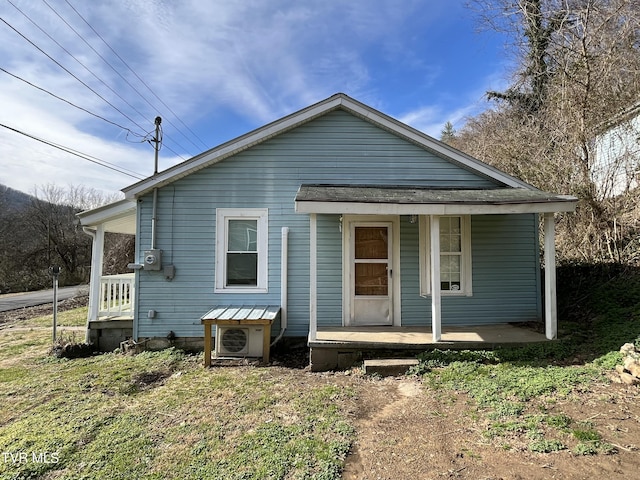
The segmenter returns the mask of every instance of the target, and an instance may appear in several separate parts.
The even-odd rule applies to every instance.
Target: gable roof
[[[227,158],[297,127],[335,110],[341,109],[361,118],[383,129],[393,133],[465,169],[509,187],[537,190],[532,186],[445,144],[425,134],[342,93],[338,93],[326,99],[282,118],[234,139],[123,189],[127,199],[135,198],[157,188],[164,186],[204,168],[211,166]]]

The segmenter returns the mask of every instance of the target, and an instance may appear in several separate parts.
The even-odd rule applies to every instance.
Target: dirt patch
[[[552,408],[577,420],[588,420],[604,436],[604,440],[616,446],[617,453],[609,455],[578,456],[568,451],[546,454],[530,452],[524,447],[510,446],[509,450],[483,435],[485,428],[481,419],[474,415],[475,403],[465,395],[449,391],[427,390],[418,379],[399,377],[365,381],[358,388],[356,415],[357,440],[347,460],[343,476],[347,480],[368,480],[439,479],[444,478],[467,479],[546,479],[635,478],[640,467],[640,454],[636,447],[640,445],[640,411],[637,388],[617,385],[596,385],[591,391],[582,393]]]
[[[164,383],[164,380],[171,376],[173,372],[167,369],[168,370],[158,370],[141,372],[134,375],[131,382],[135,388],[139,391],[155,387]]]
[[[51,353],[55,356],[59,358],[66,358],[70,359],[77,358],[89,357],[93,355],[95,351],[95,349],[93,345],[89,343],[65,343],[63,344],[55,345],[52,349]]]

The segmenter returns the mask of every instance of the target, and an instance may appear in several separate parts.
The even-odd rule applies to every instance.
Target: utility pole
[[[154,187],[153,194],[152,221],[151,244],[151,249],[156,250],[156,237],[157,215],[158,189]],[[155,137],[153,138],[155,154],[154,177],[158,172],[158,158],[161,141],[160,134],[161,117],[157,116],[155,119],[155,124],[156,128],[155,133]]]
[[[155,155],[154,174],[155,176],[158,172],[158,161],[160,145],[162,140],[160,138],[160,127],[162,120],[160,116],[155,117],[155,125],[156,127],[155,132],[155,136],[152,141],[154,144]]]

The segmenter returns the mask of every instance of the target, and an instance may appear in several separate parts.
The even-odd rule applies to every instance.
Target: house
[[[338,94],[219,146],[124,189],[125,200],[80,214],[81,223],[94,240],[88,329],[95,338],[108,343],[128,332],[138,342],[180,342],[184,345],[211,346],[211,334],[203,336],[206,328],[215,335],[216,351],[232,355],[267,354],[270,341],[304,337],[310,349],[313,370],[334,368],[354,358],[355,352],[369,349],[424,348],[429,344],[499,343],[516,322],[545,321],[545,339],[556,338],[554,212],[573,212],[577,198],[546,193],[450,147],[344,94]],[[106,231],[135,233],[137,258],[133,273],[115,278],[101,277],[102,241]],[[544,222],[544,280],[540,272],[539,218]]]
[[[600,125],[600,133],[593,141],[592,149],[594,156],[590,171],[598,196],[602,199],[617,196],[634,189],[640,187],[640,104],[636,104],[631,108],[627,109]]]

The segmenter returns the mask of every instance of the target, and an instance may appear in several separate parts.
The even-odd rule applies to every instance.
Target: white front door
[[[349,271],[349,299],[350,303],[349,316],[346,323],[353,325],[393,325],[393,265],[392,256],[393,222],[349,222]]]

